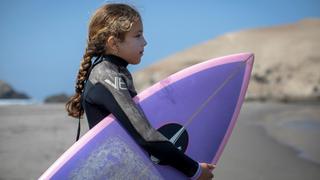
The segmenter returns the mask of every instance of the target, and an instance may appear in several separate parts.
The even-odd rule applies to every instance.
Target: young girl
[[[127,69],[128,64],[139,64],[146,44],[143,34],[143,27],[141,17],[135,9],[125,4],[106,4],[97,10],[90,21],[87,45],[77,78],[75,93],[66,104],[66,109],[69,115],[76,118],[81,117],[85,111],[88,121],[90,129],[100,122],[102,119],[111,113],[120,121],[120,123],[142,148],[161,161],[168,164],[177,169],[192,179],[209,179],[213,178],[212,171],[214,167],[212,164],[202,163],[198,163],[180,151],[165,137],[151,126],[141,108],[138,107],[132,99],[137,94],[134,87],[132,77],[130,73]],[[91,62],[93,57],[95,62]]]

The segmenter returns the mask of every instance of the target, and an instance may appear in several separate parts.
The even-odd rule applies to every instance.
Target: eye
[[[139,38],[143,35],[140,33],[135,36],[135,37]]]

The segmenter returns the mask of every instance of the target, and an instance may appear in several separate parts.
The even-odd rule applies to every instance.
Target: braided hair
[[[75,89],[75,93],[67,102],[65,106],[69,116],[73,117],[78,118],[82,117],[83,113],[83,108],[80,101],[85,84],[88,76],[89,70],[92,65],[92,57],[98,57],[104,55],[107,51],[107,39],[112,36],[119,40],[120,42],[124,41],[126,33],[130,31],[133,23],[141,19],[141,17],[137,10],[130,6],[126,4],[106,4],[96,10],[91,19],[89,25],[89,30],[88,35],[87,46],[85,52],[81,61],[76,81]]]

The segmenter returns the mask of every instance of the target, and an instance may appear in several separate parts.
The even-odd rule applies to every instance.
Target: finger
[[[217,166],[216,165],[212,164],[207,164],[209,169],[213,169]]]

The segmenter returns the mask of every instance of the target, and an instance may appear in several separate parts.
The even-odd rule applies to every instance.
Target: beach
[[[313,180],[320,179],[320,160],[319,162],[320,148],[319,138],[320,130],[320,119],[319,104],[290,104],[268,103],[255,103],[245,103],[242,109],[237,123],[230,139],[221,157],[215,172],[216,179],[221,180],[230,180],[234,179],[247,180],[297,180],[301,179],[308,180]],[[294,127],[289,123],[296,124]],[[316,124],[318,126],[309,127]]]
[[[286,104],[274,102],[245,102],[241,110],[238,121],[232,134],[214,172],[216,180],[230,180],[234,179],[243,180],[281,180],[285,179],[296,180],[294,179],[313,180],[320,179],[320,128],[320,103],[288,103]],[[66,112],[64,109],[64,104],[33,104],[31,105],[1,105],[0,108],[0,159],[1,163],[0,168],[0,179],[13,180],[32,179],[36,179],[65,151],[75,142],[78,120],[67,116]],[[85,119],[82,119],[81,135],[88,131],[88,127]]]

